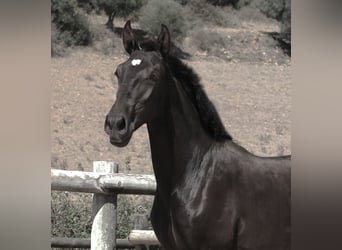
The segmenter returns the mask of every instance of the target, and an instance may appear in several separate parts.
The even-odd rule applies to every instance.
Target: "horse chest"
[[[170,212],[170,228],[178,249],[225,249],[232,244],[234,231],[234,219],[236,211],[233,210],[232,200],[226,197],[225,200],[221,199],[210,199],[204,194],[192,198],[195,199],[183,199],[175,198],[172,200]]]

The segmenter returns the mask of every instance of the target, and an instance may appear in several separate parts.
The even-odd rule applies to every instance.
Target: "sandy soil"
[[[194,55],[187,63],[192,66],[200,76],[208,96],[215,104],[227,129],[237,142],[255,154],[267,156],[290,154],[291,134],[291,69],[290,60],[264,32],[274,32],[279,31],[279,25],[273,22],[265,23],[246,23],[239,29],[232,29],[218,28],[232,43],[228,50],[229,60],[219,58],[194,49],[190,38],[185,41],[183,49]],[[77,48],[63,57],[54,57],[51,61],[51,130],[52,152],[52,168],[92,171],[92,162],[96,160],[110,160],[120,163],[120,172],[141,173],[152,173],[149,143],[145,126],[136,131],[127,147],[123,148],[117,148],[111,145],[103,129],[104,119],[115,99],[116,84],[112,82],[112,75],[117,64],[125,60],[128,56],[121,50],[111,55],[106,55],[92,48]]]

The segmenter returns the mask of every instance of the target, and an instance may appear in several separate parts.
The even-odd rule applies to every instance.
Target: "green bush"
[[[161,28],[160,24],[165,24],[169,29],[172,39],[178,41],[182,41],[186,35],[188,28],[188,24],[184,14],[183,8],[181,4],[177,2],[170,0],[151,0],[141,9],[139,17],[141,27],[156,37],[159,33]]]
[[[285,0],[255,0],[255,4],[257,4],[258,8],[268,17],[275,19],[279,21],[281,19],[282,13],[284,9],[284,4]]]
[[[98,0],[77,0],[78,4],[79,7],[85,10],[85,12],[89,14],[93,12],[95,12],[95,14],[98,10],[97,6],[97,2],[96,1]]]
[[[58,41],[62,41],[66,46],[81,45],[89,45],[91,42],[91,34],[89,30],[89,23],[83,11],[79,8],[76,0],[51,0],[51,11],[52,21],[56,26],[58,33],[56,39]]]
[[[187,5],[189,1],[190,0],[174,0],[177,2],[182,5]]]
[[[195,46],[200,50],[205,52],[210,55],[221,57],[224,54],[228,44],[227,38],[221,35],[220,33],[199,28],[193,34],[192,39]]]
[[[85,238],[90,237],[92,221],[91,222],[92,208],[92,194],[84,194],[80,193],[78,194],[66,192],[55,192],[51,192],[51,233],[52,237],[66,237],[70,238],[74,237]],[[134,221],[138,205],[132,196],[123,195],[119,195],[117,203],[117,225],[116,238],[126,238],[131,230],[134,229]],[[146,200],[141,204],[146,210],[148,215],[152,205],[151,202]]]
[[[282,15],[281,22],[281,28],[280,35],[282,39],[287,41],[289,44],[291,41],[291,0],[285,0],[285,7]]]
[[[207,2],[213,5],[222,6],[233,5],[233,6],[239,1],[237,0],[207,0]]]
[[[92,198],[91,194],[79,194],[75,195],[67,192],[51,192],[51,235],[54,237],[67,237],[69,238],[74,237],[78,237],[83,238],[90,237],[91,229],[91,220]]]
[[[57,29],[55,24],[51,22],[51,56],[54,57],[60,56],[64,56],[66,51],[65,50],[65,46],[59,42],[58,37],[59,33]],[[53,162],[53,157],[52,160]]]
[[[237,6],[240,8],[247,5],[257,8],[264,14],[268,17],[275,19],[279,21],[280,21],[282,13],[284,9],[285,5],[285,0],[239,0]]]
[[[259,9],[262,13],[266,15],[267,17],[275,19],[281,22],[281,29],[280,34],[281,38],[290,42],[291,38],[291,0],[239,0],[238,5],[238,7],[242,7],[248,5],[255,8]]]
[[[131,198],[131,197],[124,195],[119,195],[118,197],[117,218],[117,225],[116,237],[121,239],[123,238],[127,238],[129,233],[133,228],[134,230],[134,218],[136,211],[136,209]]]
[[[109,30],[102,24],[91,23],[89,28],[91,33],[92,44],[92,48],[96,51],[103,53],[105,55],[111,55],[116,52],[117,48],[116,48],[115,44],[121,44],[121,38],[120,41],[118,37],[116,34]]]
[[[259,9],[249,6],[244,6],[237,11],[238,18],[243,21],[252,22],[267,22],[270,20],[268,20],[269,18],[264,15]]]
[[[97,0],[97,6],[99,9],[104,11],[108,18],[106,25],[109,29],[113,30],[114,28],[114,18],[116,17],[120,17],[125,18],[134,12],[140,9],[147,0]]]
[[[205,22],[207,22],[211,23],[215,25],[226,27],[236,27],[239,21],[236,19],[236,15],[233,14],[231,8],[227,7],[228,8],[217,7],[219,6],[214,6],[206,1],[207,0],[194,0],[190,2],[189,1],[188,5],[193,15],[202,20]]]

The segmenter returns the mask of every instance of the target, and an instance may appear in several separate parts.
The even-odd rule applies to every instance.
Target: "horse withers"
[[[123,28],[123,44],[130,57],[117,67],[115,72],[118,82],[116,100],[105,120],[105,131],[108,135],[112,144],[121,147],[127,145],[134,131],[142,125],[147,124],[151,150],[153,167],[157,183],[157,188],[151,215],[151,219],[154,230],[164,249],[172,250],[229,249],[260,250],[290,250],[290,156],[276,157],[260,157],[252,154],[234,142],[230,134],[226,131],[214,106],[205,93],[195,72],[170,52],[170,34],[166,26],[162,24],[160,34],[156,42],[136,40],[129,20]]]

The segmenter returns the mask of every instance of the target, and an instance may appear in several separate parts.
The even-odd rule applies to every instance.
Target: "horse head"
[[[135,38],[131,26],[130,21],[127,21],[123,30],[123,45],[130,57],[124,62],[118,65],[114,73],[117,79],[118,85],[115,102],[106,117],[104,126],[105,130],[109,137],[112,144],[116,146],[122,147],[127,145],[134,131],[139,128],[142,124],[146,123],[156,115],[158,104],[160,101],[160,87],[165,77],[165,66],[164,59],[168,55],[170,48],[170,34],[166,25],[161,25],[161,30],[157,42],[149,45],[140,44]]]

